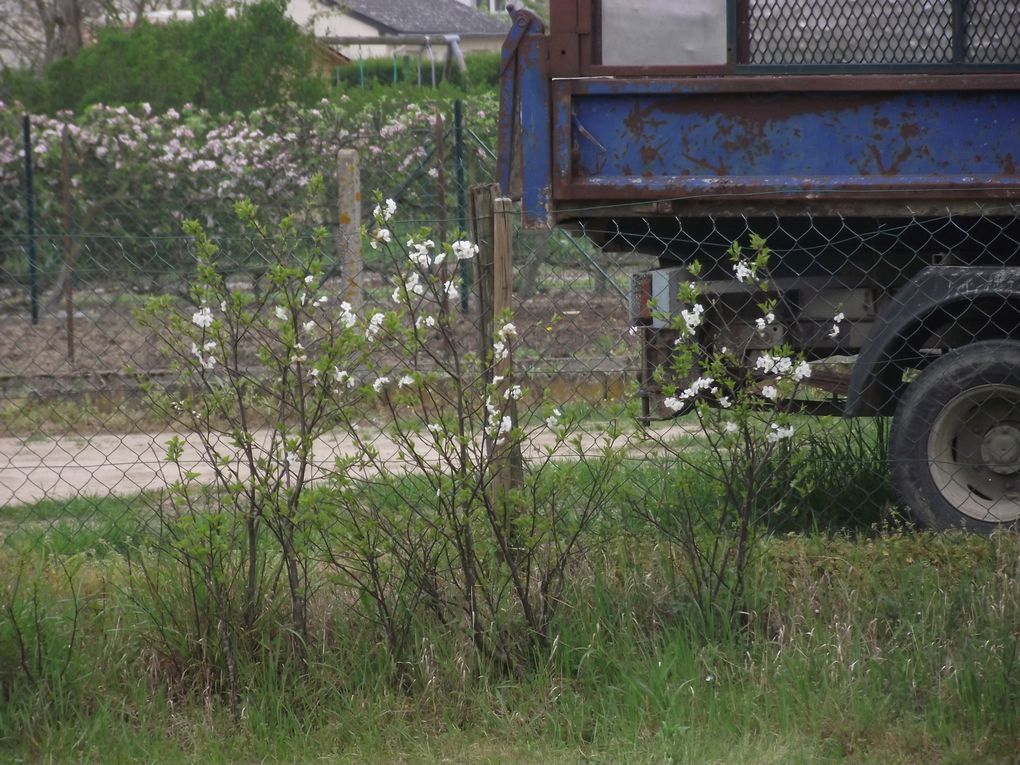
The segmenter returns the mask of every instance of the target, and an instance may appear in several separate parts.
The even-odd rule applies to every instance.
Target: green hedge
[[[313,50],[308,37],[285,15],[283,0],[263,0],[240,10],[237,18],[229,18],[225,7],[211,7],[193,21],[155,25],[144,22],[131,30],[107,28],[100,31],[96,43],[81,50],[76,56],[53,63],[37,79],[23,74],[7,76],[4,85],[7,97],[18,99],[34,111],[51,113],[61,109],[79,110],[96,103],[115,105],[149,102],[157,112],[191,103],[214,112],[246,111],[290,100],[306,105],[325,96],[329,85],[313,72]]]

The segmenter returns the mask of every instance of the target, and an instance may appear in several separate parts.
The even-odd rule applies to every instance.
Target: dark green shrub
[[[213,7],[191,22],[173,22],[163,25],[143,23],[131,30],[108,28],[100,31],[96,43],[82,50],[78,55],[51,64],[39,79],[9,78],[7,88],[34,111],[79,110],[95,102],[115,105],[148,102],[157,112],[188,103],[216,112],[246,111],[290,100],[307,105],[325,95],[327,84],[313,72],[313,49],[308,37],[286,16],[280,0],[263,0],[241,9],[236,19],[228,16],[225,7]]]

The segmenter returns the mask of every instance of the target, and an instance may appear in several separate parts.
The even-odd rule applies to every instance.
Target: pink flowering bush
[[[32,143],[37,215],[45,277],[53,278],[63,232],[61,195],[62,133],[68,132],[73,233],[80,249],[79,270],[83,277],[134,281],[157,288],[177,281],[174,274],[192,269],[193,263],[179,236],[182,221],[193,218],[202,222],[211,237],[238,237],[242,230],[230,210],[237,201],[249,199],[262,208],[283,211],[299,207],[314,174],[326,178],[302,225],[334,226],[337,216],[336,152],[343,147],[360,151],[363,187],[399,191],[407,216],[435,220],[436,181],[429,177],[428,149],[433,143],[436,112],[453,113],[449,101],[431,105],[405,104],[388,95],[361,107],[342,97],[308,109],[289,104],[232,115],[215,114],[189,106],[156,114],[145,103],[134,109],[96,105],[79,114],[33,115]],[[0,238],[22,242],[26,226],[20,106],[0,103]],[[495,114],[494,96],[478,96],[466,110],[471,130],[490,142],[495,128],[491,118],[479,119],[478,114]],[[453,199],[452,138],[444,151],[449,199]],[[24,265],[5,263],[6,274],[17,277]]]

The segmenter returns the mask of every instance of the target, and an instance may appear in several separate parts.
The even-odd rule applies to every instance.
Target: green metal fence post
[[[467,217],[465,152],[464,135],[463,102],[459,98],[454,102],[455,166],[457,192],[457,227],[462,233],[467,231]],[[472,287],[472,275],[468,259],[460,260],[460,275],[462,283],[461,298],[461,311],[466,313],[470,308],[469,293]]]
[[[25,194],[27,218],[27,238],[30,286],[31,321],[34,326],[39,323],[38,268],[36,246],[35,221],[35,209],[31,136],[31,123],[30,114],[24,113],[23,119],[24,158],[25,176]]]

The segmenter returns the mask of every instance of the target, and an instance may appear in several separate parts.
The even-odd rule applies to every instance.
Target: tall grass
[[[289,660],[284,603],[265,602],[248,651],[238,651],[242,709],[236,722],[199,633],[188,633],[194,592],[171,561],[133,534],[123,545],[82,544],[73,550],[45,542],[0,551],[0,761],[79,762],[155,761],[162,762],[509,762],[944,763],[1015,762],[1020,700],[1020,538],[1008,533],[991,538],[922,533],[880,522],[885,503],[843,530],[823,518],[824,498],[856,486],[848,471],[824,469],[790,486],[804,513],[787,512],[782,529],[764,537],[748,578],[746,626],[706,631],[675,583],[680,557],[626,510],[660,475],[650,463],[626,462],[626,490],[603,508],[591,552],[571,567],[563,606],[551,626],[552,646],[523,673],[510,674],[475,657],[461,632],[422,615],[413,620],[410,649],[396,658],[385,649],[363,603],[324,569],[311,574],[315,587],[309,604],[310,642],[306,669]],[[863,431],[828,440],[834,460],[869,443],[874,433]],[[58,506],[37,507],[57,529]],[[413,476],[405,484],[392,490],[405,496],[414,489]],[[665,481],[697,481],[693,475],[675,474]],[[845,497],[859,511],[866,495]],[[65,512],[85,516],[85,509],[72,504]],[[180,619],[153,619],[160,609]]]

